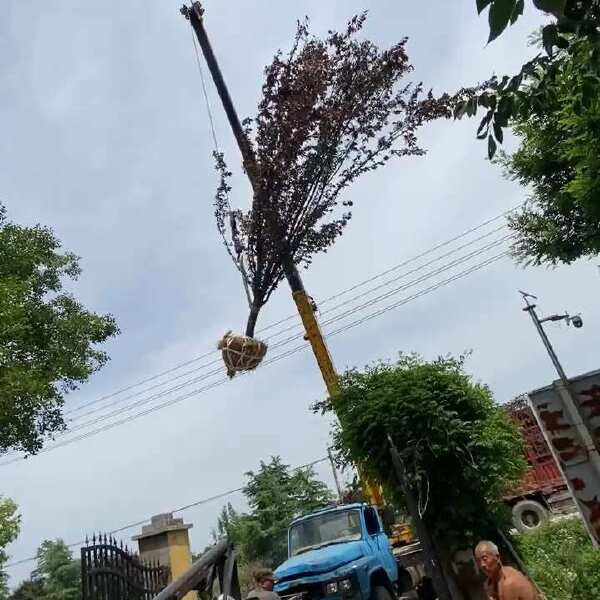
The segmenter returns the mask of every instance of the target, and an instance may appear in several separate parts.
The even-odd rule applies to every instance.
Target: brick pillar
[[[194,526],[190,524],[184,524],[183,519],[174,519],[172,513],[166,513],[151,517],[151,524],[142,527],[142,533],[131,538],[138,542],[139,554],[143,560],[156,561],[161,565],[169,568],[171,580],[175,580],[190,568],[192,564],[192,558],[188,530]],[[189,592],[183,600],[198,600],[197,592]]]

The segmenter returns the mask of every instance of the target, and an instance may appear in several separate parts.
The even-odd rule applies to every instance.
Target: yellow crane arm
[[[339,389],[338,375],[335,370],[331,356],[315,315],[315,308],[305,290],[293,291],[293,298],[305,329],[307,338],[310,343],[329,394],[334,395]],[[358,469],[361,483],[366,500],[371,504],[378,506],[383,506],[383,499],[381,487],[369,481],[360,467]]]

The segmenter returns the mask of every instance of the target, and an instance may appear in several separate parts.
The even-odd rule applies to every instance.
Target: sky
[[[190,29],[175,1],[41,2],[6,0],[0,21],[0,198],[13,222],[51,226],[66,248],[81,256],[82,277],[68,288],[91,310],[114,314],[123,333],[106,345],[112,361],[67,400],[76,424],[103,419],[56,442],[108,425],[104,431],[29,459],[0,466],[0,494],[14,498],[22,514],[22,533],[9,550],[14,562],[32,556],[42,540],[60,538],[73,543],[95,531],[108,531],[243,485],[245,473],[277,454],[289,465],[301,465],[325,456],[331,423],[308,409],[325,391],[310,350],[300,350],[250,374],[202,391],[222,379],[215,351],[217,340],[228,330],[242,330],[247,316],[242,286],[216,232],[211,206],[217,182],[211,156],[213,146]],[[568,311],[584,315],[582,330],[554,324],[547,328],[568,373],[575,375],[598,368],[597,340],[600,333],[599,261],[584,261],[558,269],[522,268],[506,257],[419,297],[410,297],[504,250],[495,246],[469,262],[415,283],[414,279],[502,236],[491,232],[503,222],[498,220],[458,241],[328,303],[320,302],[434,247],[520,204],[528,193],[485,159],[486,145],[475,140],[476,120],[432,123],[419,133],[427,156],[397,161],[358,182],[345,196],[354,201],[354,217],[341,240],[304,274],[306,288],[320,305],[322,319],[343,315],[324,330],[328,333],[395,303],[400,305],[327,339],[338,371],[410,351],[429,358],[472,350],[466,367],[476,380],[487,383],[500,403],[548,383],[555,377],[550,362],[522,306],[519,288],[538,295],[541,314]],[[487,21],[477,16],[473,2],[365,0],[221,2],[206,0],[206,26],[240,116],[255,114],[264,68],[276,50],[290,45],[297,19],[307,15],[317,36],[342,26],[354,13],[369,9],[364,35],[383,47],[407,36],[415,79],[441,93],[516,70],[532,52],[526,37],[541,21],[532,10],[495,43],[486,47]],[[248,185],[239,171],[239,156],[211,83],[208,87],[219,145],[236,172],[232,201],[239,207],[248,206]],[[207,545],[223,499],[176,514],[190,523],[193,549]],[[284,283],[262,312],[258,329],[294,314],[293,301]],[[300,329],[281,332],[298,321],[292,319],[270,329],[270,359],[298,346],[299,340],[273,347]],[[339,308],[341,302],[412,270],[399,281]],[[10,568],[13,585],[30,574],[33,562]],[[117,395],[111,394],[190,361],[188,365]],[[314,467],[326,483],[334,485],[327,462]],[[439,255],[469,241],[468,248],[443,259]],[[243,497],[238,492],[225,499],[243,510]],[[111,428],[114,423],[154,407],[154,411]],[[376,300],[380,293],[406,285],[389,298]],[[126,542],[140,527],[119,534]],[[113,413],[136,402],[127,412]]]

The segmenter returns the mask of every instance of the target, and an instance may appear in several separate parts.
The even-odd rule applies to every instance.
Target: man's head
[[[257,586],[267,591],[272,591],[274,586],[275,580],[274,574],[272,570],[266,569],[258,569],[254,574],[254,578]]]
[[[487,541],[482,541],[475,547],[475,558],[479,567],[488,578],[494,577],[500,570],[502,566],[498,547],[493,542]]]

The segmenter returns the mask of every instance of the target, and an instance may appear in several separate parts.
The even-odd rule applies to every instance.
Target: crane
[[[229,123],[242,156],[243,165],[254,193],[259,190],[256,161],[251,144],[242,126],[213,50],[204,25],[204,9],[200,1],[193,1],[190,7],[183,6],[181,12],[190,22],[194,31],[210,72]],[[309,342],[329,395],[335,395],[339,389],[339,379],[330,353],[315,314],[315,306],[305,288],[301,277],[294,262],[289,258],[283,260],[284,274],[290,288],[294,302],[305,331],[305,336]],[[380,507],[384,505],[380,486],[368,481],[359,465],[358,469],[364,494],[369,503]]]

